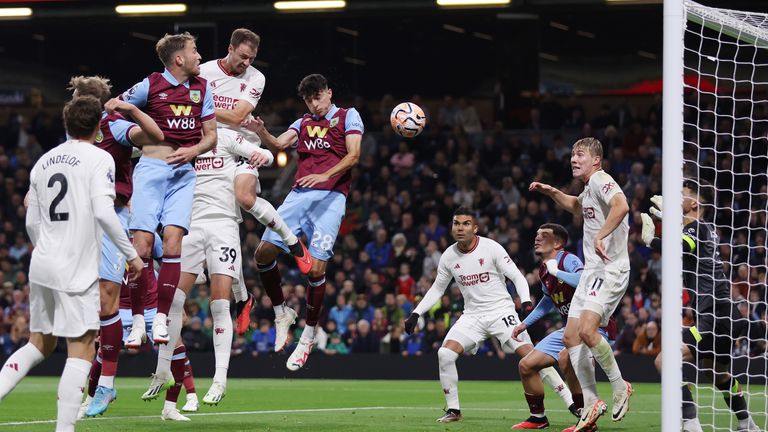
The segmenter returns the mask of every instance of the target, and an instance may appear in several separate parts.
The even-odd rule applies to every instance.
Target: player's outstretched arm
[[[230,126],[237,127],[242,123],[248,119],[248,117],[255,108],[255,107],[248,102],[243,100],[238,100],[233,110],[227,109],[215,108],[215,115],[217,122],[225,124]]]
[[[528,328],[539,320],[552,310],[555,306],[550,296],[546,294],[546,288],[542,287],[545,294],[528,316],[519,324],[513,329],[512,337],[517,340],[517,337]]]
[[[162,131],[153,119],[134,105],[114,97],[105,103],[104,108],[109,114],[116,112],[129,116],[140,128],[131,128],[128,133],[131,141],[140,147],[146,144],[156,144],[164,141],[164,135]]]
[[[629,207],[627,202],[626,197],[623,193],[616,193],[610,200],[610,210],[606,218],[605,224],[597,234],[595,240],[595,245],[596,253],[605,261],[609,260],[602,240],[613,232],[617,228],[629,211]]]
[[[419,303],[414,309],[412,314],[405,320],[404,325],[406,333],[412,334],[415,329],[418,318],[435,305],[441,298],[453,277],[444,260],[445,255],[439,260],[437,275],[435,280],[430,288]]]
[[[573,214],[581,213],[581,206],[577,197],[566,194],[558,189],[546,184],[538,182],[532,182],[529,187],[529,191],[539,192],[550,197],[556,204]]]
[[[347,153],[340,161],[324,173],[318,174],[312,174],[297,180],[298,186],[310,188],[318,184],[322,183],[335,176],[341,175],[349,170],[358,163],[360,155],[360,150],[362,138],[362,134],[348,134],[345,138]]]
[[[264,144],[269,148],[276,151],[281,151],[291,146],[298,139],[298,135],[297,131],[293,129],[289,129],[278,137],[274,137],[267,129],[263,121],[258,116],[247,120],[240,125],[257,134]]]

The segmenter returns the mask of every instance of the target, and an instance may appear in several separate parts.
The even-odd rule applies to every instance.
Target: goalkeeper
[[[702,204],[712,202],[706,191],[709,187],[686,180],[683,186],[683,225],[682,243],[683,251],[683,284],[686,297],[690,299],[687,307],[695,312],[695,325],[683,330],[682,362],[692,363],[700,370],[714,371],[716,387],[722,392],[725,402],[738,420],[738,431],[759,431],[750,414],[738,380],[729,373],[731,358],[731,347],[734,341],[746,331],[747,323],[741,319],[730,298],[730,286],[717,250],[717,236],[713,225],[702,220],[704,211]],[[702,432],[690,389],[687,384],[682,387],[683,397],[683,431]],[[642,237],[644,244],[661,253],[661,239],[654,237],[655,227],[650,215],[642,213]],[[651,200],[656,207],[652,207],[649,212],[661,220],[662,214],[662,196],[654,196]],[[656,360],[656,367],[661,372],[661,352]],[[684,377],[684,381],[694,382],[696,377]]]

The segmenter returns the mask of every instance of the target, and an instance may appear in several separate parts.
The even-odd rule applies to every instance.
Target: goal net
[[[702,220],[715,229],[709,253],[703,244],[696,251],[683,253],[683,261],[697,262],[694,268],[684,265],[683,277],[726,287],[708,292],[683,287],[683,327],[707,327],[705,320],[717,319],[715,333],[726,338],[716,345],[695,350],[693,361],[683,361],[683,382],[688,383],[695,402],[698,418],[704,431],[742,431],[739,420],[724,399],[741,391],[758,430],[768,430],[768,392],[766,388],[766,361],[768,354],[766,339],[766,291],[768,219],[768,20],[768,14],[714,8],[684,1],[683,76],[683,180],[697,185],[703,198],[710,197],[702,206]],[[697,305],[708,301],[731,306],[730,315],[724,318],[722,312],[697,311]],[[741,388],[722,389],[725,373],[734,376]],[[709,360],[714,353],[719,366],[712,366]],[[712,262],[722,261],[723,272]],[[670,209],[665,215],[680,215]]]

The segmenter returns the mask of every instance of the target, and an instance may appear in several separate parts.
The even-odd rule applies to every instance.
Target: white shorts
[[[453,340],[461,344],[466,352],[474,355],[485,340],[494,336],[502,346],[509,341],[515,351],[525,344],[532,344],[527,331],[518,336],[521,341],[512,340],[512,331],[520,322],[517,314],[513,307],[486,314],[462,315],[450,329],[444,340]]]
[[[213,220],[193,223],[188,234],[183,239],[182,248],[181,271],[193,274],[203,273],[205,263],[209,274],[220,274],[227,275],[235,279],[240,278],[242,258],[238,223],[233,220]]]
[[[250,166],[246,158],[239,157],[237,162],[235,174],[235,178],[242,174],[247,174],[256,177],[256,193],[260,195],[261,191],[259,177],[258,168]]]
[[[55,290],[32,283],[30,283],[30,331],[45,334],[51,334],[58,337],[75,338],[82,336],[89,330],[98,330],[100,326],[100,296],[98,280],[84,291],[75,293]]]
[[[629,280],[629,270],[623,271],[607,268],[596,270],[584,270],[571,302],[568,317],[579,318],[582,310],[588,310],[596,313],[601,316],[601,327],[606,326],[610,318],[621,301],[627,289]]]

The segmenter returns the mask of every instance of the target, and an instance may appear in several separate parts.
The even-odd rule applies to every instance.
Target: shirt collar
[[[168,69],[165,69],[162,75],[171,85],[176,86],[180,85],[180,84],[176,79],[170,72]],[[185,87],[189,88],[189,82],[188,80],[183,83]]]
[[[330,109],[324,118],[328,120],[332,119],[333,117],[339,109],[335,104],[332,104]],[[315,121],[320,119],[318,117],[313,115],[312,117]]]

